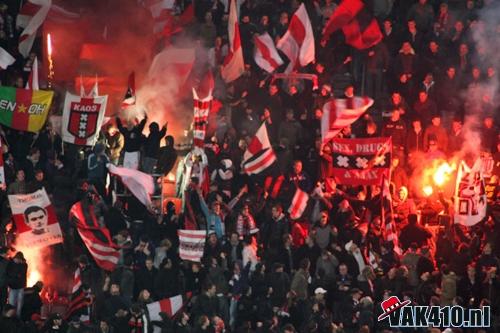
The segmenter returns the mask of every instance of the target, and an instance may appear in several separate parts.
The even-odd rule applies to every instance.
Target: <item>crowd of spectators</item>
[[[151,333],[154,325],[163,332],[330,332],[361,333],[399,331],[376,318],[383,312],[380,303],[393,295],[419,305],[459,305],[467,308],[492,307],[492,327],[474,330],[478,332],[500,331],[500,283],[498,276],[500,245],[497,193],[500,158],[498,60],[495,45],[500,45],[500,25],[495,18],[500,8],[495,0],[423,0],[367,1],[384,34],[381,42],[365,51],[347,46],[342,31],[335,32],[328,41],[322,40],[322,29],[339,4],[332,0],[304,0],[316,39],[316,61],[301,70],[318,76],[318,88],[307,80],[272,80],[254,63],[252,35],[267,32],[275,41],[284,35],[299,0],[238,0],[241,38],[246,67],[242,76],[231,84],[224,84],[218,71],[227,53],[227,24],[228,0],[198,0],[194,1],[196,35],[205,47],[216,81],[214,94],[222,103],[214,131],[208,135],[203,159],[193,152],[193,165],[208,168],[209,186],[203,189],[197,176],[186,180],[181,208],[168,201],[162,215],[146,210],[134,197],[112,199],[113,182],[107,182],[107,163],[122,164],[126,152],[141,155],[138,167],[145,172],[165,175],[174,173],[178,154],[168,128],[147,120],[125,123],[118,118],[106,126],[99,141],[91,150],[64,143],[50,123],[37,135],[1,127],[6,184],[0,188],[1,219],[0,256],[0,332],[54,332]],[[320,125],[323,104],[331,98],[344,98],[366,94],[376,101],[364,116],[338,135],[347,138],[392,137],[393,151],[391,187],[399,248],[386,238],[380,206],[386,205],[379,186],[347,186],[334,183],[331,143],[322,143]],[[6,194],[27,194],[43,187],[49,194],[64,233],[64,243],[52,247],[49,265],[66,268],[69,281],[76,267],[80,268],[82,283],[92,303],[83,312],[69,318],[41,311],[50,294],[68,294],[71,286],[46,276],[45,284],[27,285],[27,264],[22,252],[15,252],[15,229]],[[435,160],[459,156],[477,133],[481,140],[472,152],[489,162],[485,181],[491,188],[487,216],[477,225],[467,228],[447,220],[450,197],[425,196],[412,180],[417,170]],[[100,193],[98,216],[120,248],[119,267],[111,273],[98,268],[82,243],[68,215],[69,207],[87,195],[88,187]],[[277,159],[270,178],[245,175],[240,167],[247,144],[261,124],[265,122]],[[179,259],[177,230],[189,222],[209,231],[201,263]],[[150,322],[146,304],[181,294],[186,299],[185,305],[173,319],[163,314],[161,321]],[[0,1],[0,46],[12,50],[17,36],[13,23],[17,11],[9,6],[16,1]],[[23,87],[34,59],[34,53],[1,74],[2,84]],[[291,220],[287,211],[296,188],[311,194],[310,206],[299,220]],[[439,332],[445,328],[415,328],[419,331]],[[458,333],[468,329],[452,328]]]

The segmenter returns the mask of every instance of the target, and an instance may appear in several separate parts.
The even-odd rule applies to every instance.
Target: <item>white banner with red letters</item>
[[[97,141],[100,129],[103,123],[108,96],[83,97],[67,93],[66,94],[63,113],[61,134],[63,141],[77,145],[93,146]]]
[[[14,222],[18,233],[16,241],[16,246],[33,248],[38,247],[43,247],[63,242],[61,230],[53,207],[45,190],[46,189],[42,189],[30,194],[16,195],[7,195],[12,212]]]

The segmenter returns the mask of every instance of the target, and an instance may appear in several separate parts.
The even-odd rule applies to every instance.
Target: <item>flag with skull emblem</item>
[[[392,142],[391,138],[379,137],[367,138],[354,139],[336,138],[332,139],[333,155],[333,173],[335,180],[338,184],[353,185],[380,185],[383,177],[389,178],[391,162],[392,148]]]
[[[100,128],[103,123],[107,101],[107,96],[82,97],[77,95],[66,93],[62,121],[62,129],[61,134],[63,141],[77,145],[93,146],[97,140]]]

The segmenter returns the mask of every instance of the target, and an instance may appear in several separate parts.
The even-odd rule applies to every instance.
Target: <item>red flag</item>
[[[342,2],[334,12],[325,26],[323,33],[323,38],[328,39],[330,35],[338,29],[342,29],[346,39],[346,43],[358,49],[365,49],[373,46],[382,40],[382,35],[378,23],[364,3],[360,0],[343,0]]]
[[[281,50],[289,59],[290,63],[285,72],[290,72],[300,65],[301,66],[305,66],[315,60],[315,48],[314,37],[310,20],[305,7],[302,3],[292,17],[287,31],[283,37],[278,41],[277,48]]]
[[[70,211],[70,216],[75,222],[79,235],[97,264],[101,268],[108,271],[113,271],[118,263],[120,253],[111,238],[109,231],[106,227],[100,225],[95,215],[93,205],[82,205],[81,201],[73,205]]]
[[[122,103],[122,108],[126,108],[129,106],[135,105],[136,101],[135,80],[135,72],[133,72],[129,75],[128,82],[128,87],[124,99]]]
[[[255,61],[258,66],[270,73],[274,72],[277,68],[283,64],[283,61],[279,55],[275,47],[274,43],[272,39],[267,32],[261,35],[255,35],[254,40],[255,47],[254,58]]]
[[[204,143],[208,121],[209,112],[212,99],[212,91],[209,89],[208,96],[202,99],[198,97],[197,91],[193,87],[193,96],[194,120],[193,118],[194,126],[194,131],[193,135],[194,145],[203,149]]]
[[[357,138],[353,139],[343,138],[336,138],[332,139],[333,165],[333,174],[336,183],[348,185],[380,185],[382,180],[382,176],[389,177],[391,161],[391,146],[388,142],[388,138],[382,137],[376,137],[374,138]],[[388,149],[380,148],[387,145]]]
[[[365,97],[352,97],[354,98],[342,99],[336,99],[326,102],[323,107],[323,115],[321,121],[321,130],[323,141],[326,142],[335,137],[343,128],[348,126],[355,122],[374,102],[371,98]]]
[[[236,4],[235,0],[231,1],[230,9],[228,26],[229,44],[229,52],[227,56],[224,61],[221,72],[222,77],[226,83],[231,82],[235,80],[241,76],[245,69],[244,64],[243,54],[241,44]]]
[[[24,3],[16,18],[16,27],[25,28],[28,24],[32,17],[39,11],[41,7],[45,2],[44,0],[37,0],[33,1],[31,0]],[[50,7],[47,17],[47,20],[57,23],[72,23],[79,19],[80,15],[78,13],[74,13],[54,4],[53,3]]]

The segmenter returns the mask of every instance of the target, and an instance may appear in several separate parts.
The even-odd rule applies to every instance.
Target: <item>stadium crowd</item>
[[[216,82],[214,94],[222,103],[214,130],[206,136],[205,153],[192,153],[192,169],[208,167],[209,185],[204,189],[198,177],[190,177],[181,187],[182,209],[169,202],[161,215],[149,211],[132,197],[112,200],[113,182],[107,183],[107,163],[121,164],[125,152],[141,152],[140,170],[150,173],[183,175],[184,169],[174,170],[178,154],[168,128],[145,119],[132,124],[116,118],[103,128],[100,142],[90,149],[64,143],[50,123],[37,135],[2,126],[2,143],[6,184],[0,188],[1,219],[0,256],[0,332],[59,332],[140,333],[153,332],[153,325],[162,332],[332,332],[359,333],[401,331],[376,318],[383,313],[380,303],[393,295],[420,305],[461,306],[469,308],[492,306],[491,328],[473,329],[477,332],[500,332],[500,281],[496,273],[500,266],[500,226],[497,195],[500,161],[498,60],[496,45],[500,45],[500,26],[494,13],[500,13],[497,0],[422,0],[368,1],[384,35],[381,42],[363,51],[346,45],[342,31],[335,32],[327,42],[321,38],[323,27],[339,4],[333,0],[304,0],[316,39],[316,62],[301,70],[318,76],[317,87],[305,79],[273,80],[254,63],[252,35],[265,32],[277,40],[285,34],[291,17],[300,4],[298,0],[239,0],[241,39],[246,66],[242,77],[225,86],[218,71],[227,53],[227,0],[194,0],[196,34],[207,50]],[[347,186],[334,183],[332,145],[321,141],[322,107],[327,100],[368,94],[375,102],[365,115],[338,135],[345,138],[392,137],[393,150],[391,188],[398,247],[386,237],[381,207],[387,203],[379,186]],[[464,227],[439,216],[449,214],[447,201],[436,193],[428,198],[412,180],[415,170],[436,160],[460,155],[472,132],[479,133],[480,143],[473,152],[492,162],[485,181],[490,187],[487,216],[473,227]],[[15,252],[16,233],[6,195],[30,193],[43,187],[49,194],[64,235],[64,243],[51,247],[52,265],[66,268],[69,283],[54,281],[27,285],[27,264],[22,252]],[[81,199],[94,201],[97,218],[108,228],[120,250],[119,267],[111,273],[97,267],[67,215],[71,206]],[[267,175],[247,176],[241,169],[244,151],[263,121],[278,159]],[[71,316],[42,312],[42,305],[70,292],[71,274],[78,267],[89,304]],[[209,231],[201,263],[180,259],[178,231],[188,223]],[[0,1],[0,46],[14,51],[19,31],[15,30],[16,1]],[[173,318],[162,313],[162,321],[151,321],[146,304],[181,294],[185,304]],[[1,84],[24,87],[36,53],[1,72]],[[312,197],[302,217],[293,221],[287,212],[297,187]],[[413,329],[435,333],[443,331],[438,327]],[[474,330],[452,328],[455,333]]]

